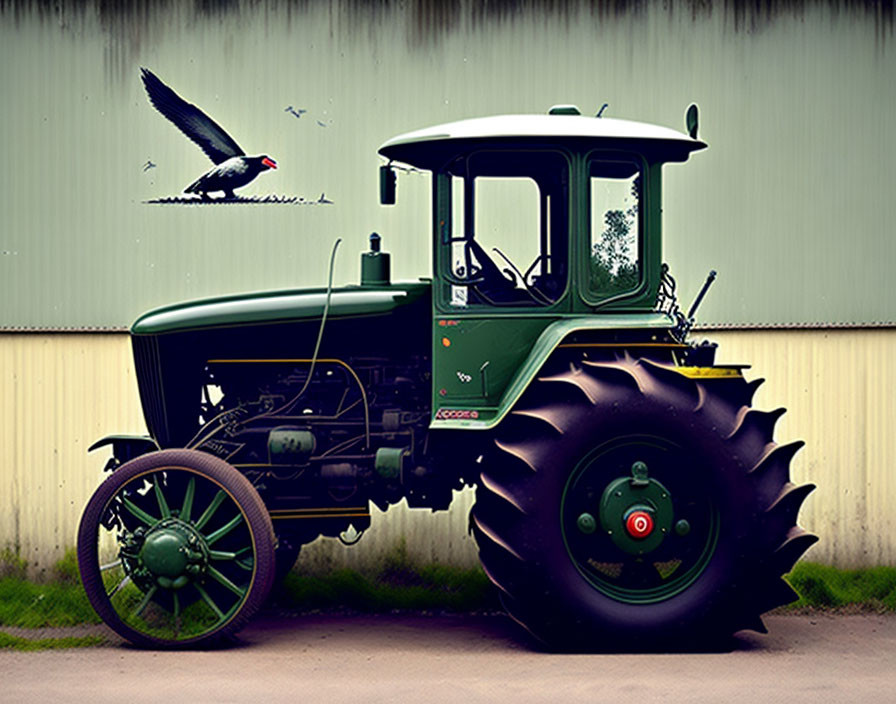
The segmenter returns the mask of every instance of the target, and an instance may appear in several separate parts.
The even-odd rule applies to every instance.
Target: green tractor
[[[803,443],[775,444],[772,430],[783,409],[767,412],[750,408],[759,381],[747,382],[740,366],[714,364],[715,344],[688,342],[695,307],[683,314],[661,255],[661,176],[663,163],[686,161],[698,149],[696,106],[687,112],[687,134],[643,123],[584,116],[572,106],[557,106],[545,115],[511,115],[460,121],[402,135],[381,146],[380,202],[394,204],[398,169],[431,172],[433,276],[413,283],[391,283],[389,260],[376,233],[361,258],[361,285],[332,288],[333,257],[326,288],[231,296],[163,307],[138,318],[131,331],[141,401],[150,437],[109,436],[92,447],[111,446],[110,474],[89,501],[79,526],[78,555],[83,583],[94,609],[111,628],[135,644],[154,647],[200,646],[238,631],[264,601],[275,579],[291,570],[301,547],[323,534],[354,543],[370,524],[370,504],[384,509],[404,498],[411,507],[447,510],[455,488],[477,486],[470,522],[483,566],[511,616],[549,647],[578,650],[698,647],[742,629],[763,630],[761,614],[796,597],[781,577],[817,538],[795,526],[799,508],[813,486],[791,484],[788,464]]]

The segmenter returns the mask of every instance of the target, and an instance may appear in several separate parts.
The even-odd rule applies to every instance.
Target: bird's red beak
[[[266,166],[271,169],[276,169],[277,165],[275,161],[267,157],[265,157],[262,161],[262,163]]]

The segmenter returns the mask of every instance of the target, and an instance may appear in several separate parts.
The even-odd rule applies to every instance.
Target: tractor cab
[[[629,121],[582,116],[574,106],[556,106],[546,115],[506,115],[453,122],[398,136],[380,147],[380,153],[391,161],[384,169],[382,181],[389,184],[392,160],[433,172],[433,258],[436,310],[451,315],[549,314],[603,310],[652,311],[655,305],[661,267],[661,167],[666,162],[685,161],[691,152],[704,148],[706,143],[671,129]]]
[[[692,152],[707,146],[697,139],[696,107],[688,111],[689,135],[650,124],[581,115],[574,106],[555,106],[547,115],[507,115],[465,120],[408,133],[389,140],[378,151],[390,162],[381,168],[381,203],[395,202],[394,161],[433,173],[433,411],[436,428],[442,420],[471,427],[499,420],[512,401],[512,386],[525,386],[524,368],[535,366],[578,327],[673,328],[673,320],[655,312],[661,280],[661,170],[664,163],[685,161]],[[532,357],[540,339],[544,355]]]

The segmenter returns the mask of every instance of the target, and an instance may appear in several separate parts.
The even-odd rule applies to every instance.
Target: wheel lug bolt
[[[591,534],[595,532],[597,525],[596,519],[592,514],[585,512],[579,516],[576,523],[579,530],[585,534]]]

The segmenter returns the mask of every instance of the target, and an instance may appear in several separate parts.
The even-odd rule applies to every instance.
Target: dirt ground
[[[64,701],[105,702],[328,702],[562,702],[709,702],[816,703],[891,701],[896,694],[896,615],[776,615],[765,618],[770,634],[739,633],[731,651],[717,653],[661,654],[563,655],[535,651],[505,617],[494,615],[312,615],[280,617],[269,612],[254,620],[231,648],[198,652],[144,652],[116,641],[108,646],[32,653],[0,651],[0,702]]]

